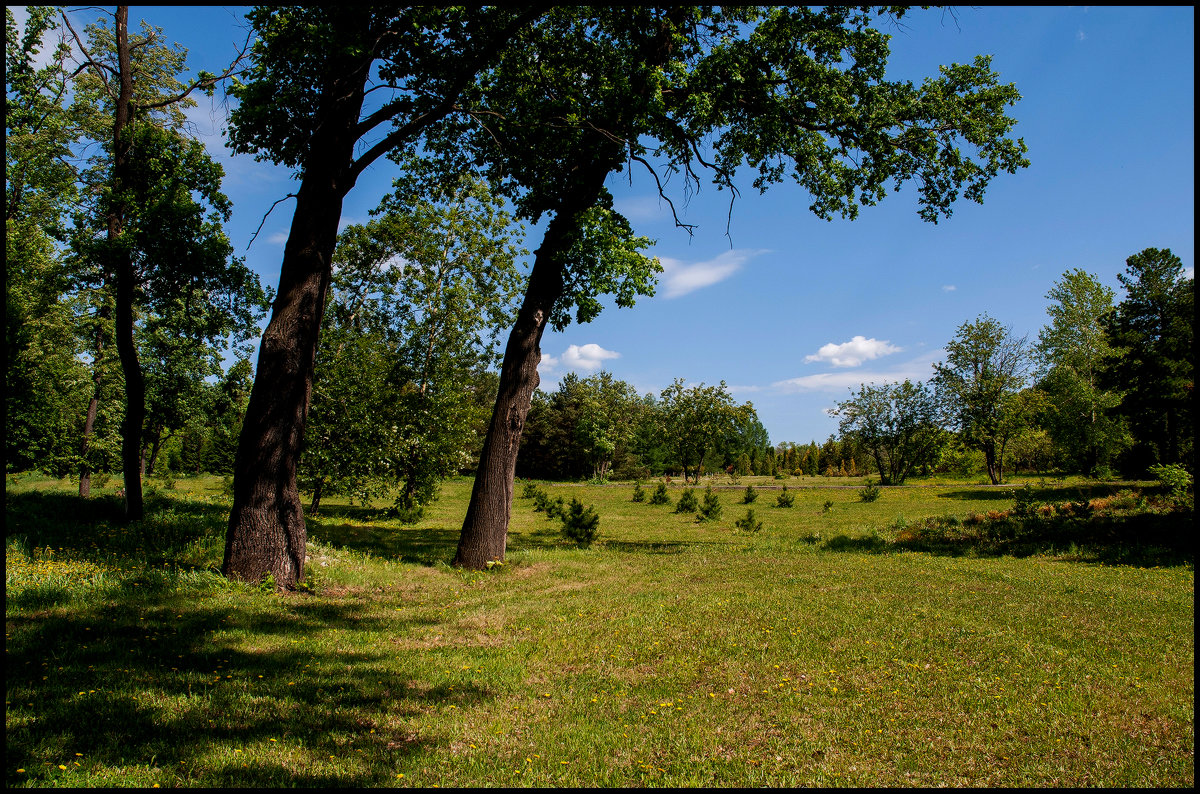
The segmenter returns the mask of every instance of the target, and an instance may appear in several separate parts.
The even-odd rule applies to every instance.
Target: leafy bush
[[[1019,489],[1016,489],[1013,494],[1014,504],[1012,512],[1013,516],[1021,519],[1033,517],[1037,513],[1041,503],[1035,496],[1032,487],[1027,483]]]
[[[748,485],[744,493],[743,500],[743,504],[752,504],[758,497],[758,493],[752,485]]]
[[[699,506],[694,493],[694,489],[685,488],[682,492],[679,500],[675,508],[676,513],[696,512]]]
[[[784,486],[781,492],[777,497],[776,506],[782,508],[793,508],[795,497],[794,493],[789,493],[787,486]]]
[[[699,516],[701,520],[718,520],[723,510],[718,497],[713,491],[711,486],[708,486],[705,491],[702,503],[699,508]]]
[[[756,533],[760,531],[762,527],[762,520],[756,520],[754,512],[752,508],[747,510],[745,517],[735,520],[735,527],[739,530],[751,533]]]
[[[650,499],[650,504],[659,505],[670,504],[670,498],[665,484],[660,482]]]
[[[774,475],[774,479],[781,480],[786,479],[788,475],[785,471],[781,470],[777,470]]]
[[[591,506],[585,507],[577,498],[572,498],[570,505],[562,511],[563,534],[566,538],[584,546],[590,545],[598,534],[599,516]]]
[[[1193,484],[1193,476],[1180,465],[1154,465],[1148,470],[1162,486],[1173,506],[1182,507],[1191,506],[1192,502],[1188,494]]]
[[[636,503],[644,502],[646,498],[646,494],[640,483],[635,483],[635,486],[632,497],[632,501]]]
[[[539,491],[538,485],[531,481],[526,481],[523,485],[521,494],[522,498],[533,499]]]
[[[532,496],[534,504],[534,512],[548,512],[551,503],[547,493],[539,489],[535,488]]]
[[[868,478],[864,487],[859,495],[860,501],[869,503],[877,500],[881,493],[881,487]]]
[[[546,509],[547,518],[560,518],[566,516],[567,506],[564,497],[560,496],[549,502]]]

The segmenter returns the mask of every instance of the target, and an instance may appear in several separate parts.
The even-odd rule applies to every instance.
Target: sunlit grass
[[[116,499],[79,506],[68,483],[10,481],[6,519],[6,781],[9,786],[636,786],[935,786],[1190,786],[1194,781],[1194,573],[1191,552],[1145,550],[1142,565],[1097,564],[1104,547],[1022,549],[1019,557],[986,545],[937,553],[913,552],[898,541],[897,525],[931,515],[965,518],[1009,509],[1012,495],[966,483],[886,490],[876,503],[859,502],[855,491],[794,487],[795,507],[776,509],[767,489],[755,505],[762,532],[734,532],[747,477],[721,494],[722,520],[710,523],[631,499],[633,486],[543,485],[553,495],[577,496],[601,513],[600,538],[590,549],[576,548],[527,500],[515,500],[507,563],[484,573],[450,568],[471,482],[452,481],[420,522],[409,526],[333,499],[310,521],[308,580],[315,592],[281,596],[226,581],[217,574],[227,513],[220,478],[181,479],[152,501],[146,522],[125,525]],[[1067,501],[1090,483],[1046,485]]]

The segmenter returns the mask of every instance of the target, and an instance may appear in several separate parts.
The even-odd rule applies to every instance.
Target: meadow
[[[829,488],[823,478],[715,480],[723,512],[714,522],[631,499],[634,485],[538,484],[547,494],[592,504],[601,517],[599,539],[586,549],[569,542],[517,484],[506,562],[481,573],[450,568],[471,482],[453,479],[421,522],[404,526],[377,509],[327,499],[309,520],[310,556],[304,591],[280,595],[218,575],[229,503],[218,476],[152,483],[145,522],[124,523],[115,478],[88,503],[75,498],[71,482],[9,474],[6,484],[6,786],[1106,786],[1191,787],[1194,782],[1194,548],[1191,509],[1169,509],[1148,484],[1029,479],[1030,521],[1013,521],[1014,490],[965,481],[918,481],[863,502],[858,487]],[[755,533],[734,527],[750,506],[764,525]],[[796,498],[791,508],[774,507],[783,483]],[[759,489],[754,504],[741,504],[747,483]]]

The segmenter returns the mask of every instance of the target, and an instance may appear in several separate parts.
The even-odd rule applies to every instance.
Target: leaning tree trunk
[[[604,156],[580,157],[590,166],[571,195],[566,197],[547,229],[543,242],[537,251],[523,302],[508,340],[501,369],[496,402],[481,454],[470,501],[453,565],[470,569],[483,569],[491,562],[504,560],[512,502],[518,448],[533,394],[540,381],[537,369],[541,359],[540,340],[555,304],[564,291],[565,257],[578,227],[580,215],[595,204],[614,160],[611,151]]]
[[[233,502],[227,533],[222,573],[230,578],[258,583],[271,576],[279,589],[292,589],[302,579],[306,552],[306,526],[295,474],[311,395],[320,324],[324,313],[343,198],[353,185],[354,127],[360,114],[369,59],[359,66],[359,81],[351,68],[334,78],[344,90],[331,92],[333,105],[325,114],[325,123],[312,142],[283,259],[277,298],[260,344],[257,370],[240,436],[234,471]]]

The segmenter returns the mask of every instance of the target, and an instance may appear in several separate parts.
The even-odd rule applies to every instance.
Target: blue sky
[[[603,368],[645,392],[657,393],[679,376],[690,384],[726,382],[738,401],[752,400],[773,442],[822,440],[837,428],[825,411],[863,382],[927,378],[958,326],[985,312],[1033,340],[1046,320],[1046,294],[1066,270],[1082,267],[1118,292],[1125,258],[1147,247],[1171,248],[1191,273],[1194,266],[1194,9],[1188,8],[1052,7],[915,12],[894,33],[890,77],[920,80],[946,64],[989,53],[1003,81],[1015,83],[1023,98],[1011,112],[1029,148],[1030,168],[994,180],[982,205],[960,201],[952,218],[933,225],[920,220],[911,186],[862,211],[857,221],[821,221],[806,210],[810,200],[800,188],[782,183],[761,196],[746,182],[726,234],[729,194],[708,187],[678,206],[685,222],[700,224],[692,237],[674,227],[669,210],[642,174],[613,176],[609,187],[637,232],[657,241],[652,251],[666,267],[656,295],[631,309],[609,308],[590,324],[545,333],[542,388],[552,389],[567,370],[586,375]],[[268,207],[292,189],[287,171],[224,151],[218,132],[227,108],[203,97],[190,115],[211,151],[223,164],[235,214],[227,230],[235,245],[267,283],[276,284],[292,204],[285,201],[270,215],[250,250],[245,249]],[[132,7],[131,27],[142,18],[164,29],[167,39],[189,48],[189,68],[217,71],[245,36],[242,12],[234,7]],[[371,168],[346,200],[342,223],[364,222],[392,179],[390,162]],[[537,248],[536,228],[525,247]],[[75,16],[93,20],[91,9]]]

